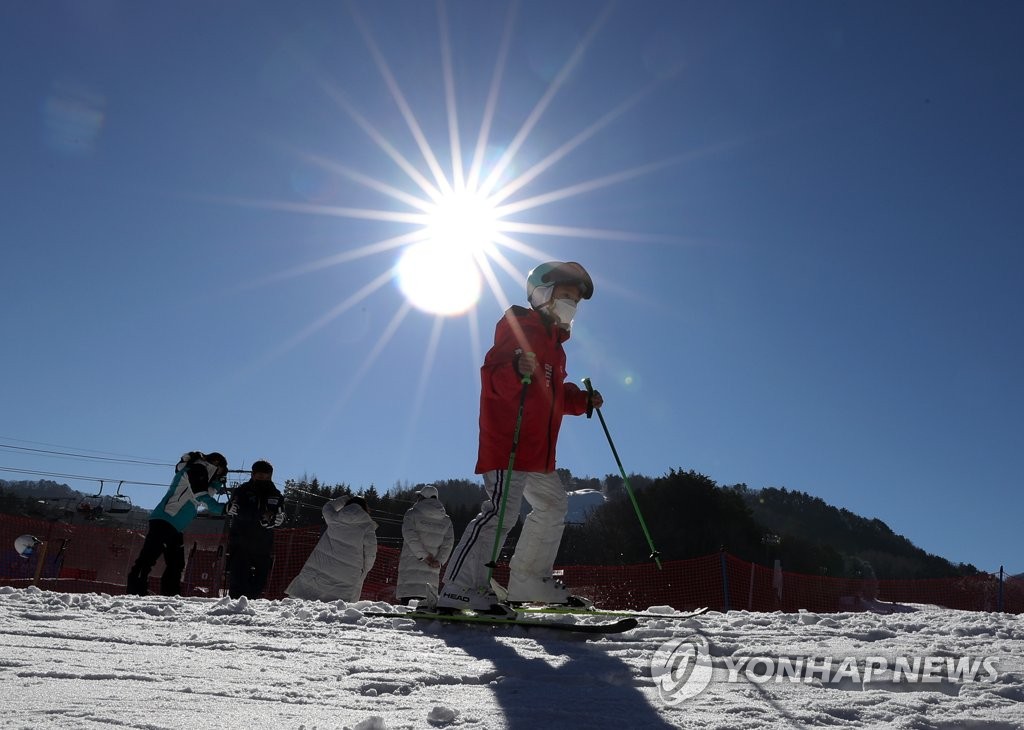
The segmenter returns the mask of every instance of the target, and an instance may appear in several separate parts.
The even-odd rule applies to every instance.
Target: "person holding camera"
[[[175,468],[175,475],[165,495],[150,514],[149,526],[141,551],[126,579],[126,593],[144,596],[148,594],[149,573],[160,557],[164,557],[165,569],[160,581],[160,593],[165,596],[179,595],[181,591],[181,579],[185,566],[184,531],[196,516],[201,505],[212,514],[220,515],[224,507],[215,498],[226,492],[225,481],[228,471],[227,459],[219,452],[206,453],[195,451],[184,453]]]

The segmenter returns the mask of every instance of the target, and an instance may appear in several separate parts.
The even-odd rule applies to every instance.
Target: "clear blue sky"
[[[671,468],[695,469],[726,485],[787,486],[884,522],[930,552],[990,569],[1024,570],[1021,541],[1024,386],[1024,83],[1024,7],[1020,3],[596,2],[446,3],[412,2],[187,2],[8,2],[0,5],[0,236],[3,259],[0,479],[34,478],[27,471],[167,483],[170,468],[62,458],[25,449],[101,452],[170,463],[185,449],[221,450],[237,468],[268,457],[279,481],[306,474],[360,488],[473,476],[479,364],[504,305],[523,302],[523,274],[542,259],[580,260],[595,277],[596,295],[580,307],[568,353],[570,377],[589,376],[606,397],[605,417],[627,470],[657,477]],[[469,236],[488,273],[470,310],[438,316],[439,294],[472,297],[479,270],[433,264],[469,254],[414,240],[434,230],[429,189],[477,189],[487,181],[487,193],[504,195],[488,248]],[[581,477],[618,471],[597,420],[575,419],[564,425],[558,463]],[[128,486],[137,504],[155,505],[161,487]],[[96,482],[57,479],[88,492]],[[481,174],[470,173],[482,137]]]

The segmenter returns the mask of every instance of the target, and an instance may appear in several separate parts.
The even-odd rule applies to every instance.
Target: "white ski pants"
[[[532,508],[524,523],[510,566],[512,574],[522,577],[549,578],[551,574],[562,536],[568,507],[568,496],[556,473],[523,472],[513,471],[510,478],[499,546],[503,545],[505,538],[517,520],[524,496]],[[487,499],[482,503],[480,513],[470,522],[453,552],[445,573],[444,582],[471,588],[487,586],[488,564],[492,557],[502,500],[504,496],[506,470],[489,471],[483,475]]]

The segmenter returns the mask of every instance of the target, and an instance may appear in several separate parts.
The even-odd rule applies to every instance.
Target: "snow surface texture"
[[[58,728],[130,727],[135,728],[351,728],[355,729],[442,728],[723,728],[858,727],[931,729],[1024,727],[1024,617],[929,608],[889,614],[800,614],[712,613],[687,621],[653,615],[628,633],[594,639],[544,630],[482,627],[364,616],[360,610],[392,611],[388,604],[146,597],[72,594],[0,587],[0,723],[5,727]],[[785,682],[728,681],[729,665],[744,656],[847,657],[996,657],[997,677],[988,681],[928,684]],[[708,640],[715,676],[705,691],[674,706],[663,701],[649,665],[663,643],[697,632]],[[593,621],[592,617],[556,617],[560,620]]]

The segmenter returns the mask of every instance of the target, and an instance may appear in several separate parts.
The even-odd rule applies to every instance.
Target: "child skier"
[[[531,309],[512,305],[496,325],[494,342],[481,367],[480,428],[477,473],[483,475],[487,497],[479,514],[469,523],[448,565],[437,607],[501,611],[488,579],[502,501],[506,500],[498,545],[516,521],[524,495],[531,507],[511,562],[507,599],[511,602],[567,603],[569,591],[551,575],[563,531],[569,498],[554,469],[558,433],[563,415],[581,415],[591,407],[601,407],[604,401],[596,391],[591,402],[587,393],[566,379],[566,357],[562,345],[567,340],[579,300],[590,300],[594,290],[591,276],[577,262],[548,262],[535,267],[527,277],[526,290]],[[506,474],[520,412],[521,422],[512,475]]]

